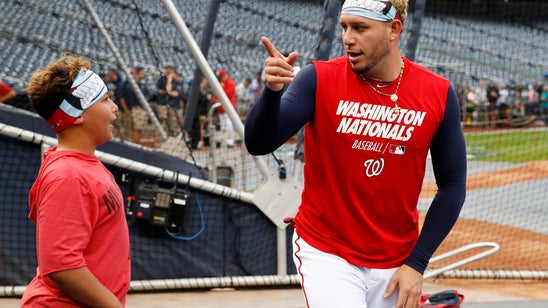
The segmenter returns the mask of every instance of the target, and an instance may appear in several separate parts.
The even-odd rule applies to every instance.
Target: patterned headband
[[[107,93],[107,88],[104,82],[97,74],[90,70],[82,69],[77,75],[66,98],[62,102],[50,119],[48,119],[48,123],[56,134],[72,124],[82,113],[96,102]]]
[[[341,15],[349,14],[363,17],[379,21],[388,22],[399,18],[396,8],[388,1],[368,0],[347,0],[343,5],[341,12]]]

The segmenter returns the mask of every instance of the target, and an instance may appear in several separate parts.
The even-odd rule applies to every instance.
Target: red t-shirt
[[[398,94],[399,116],[393,112],[394,103],[387,97],[376,93],[352,70],[345,56],[331,61],[314,63],[317,74],[316,100],[313,120],[306,125],[304,142],[306,159],[304,170],[305,185],[302,195],[302,202],[296,217],[297,231],[302,238],[317,249],[340,256],[354,265],[375,268],[390,268],[400,266],[410,254],[418,237],[418,215],[417,204],[425,171],[426,159],[431,141],[443,119],[449,86],[448,80],[442,78],[405,59],[405,67]],[[397,81],[379,90],[388,94],[394,93]]]
[[[57,151],[53,148],[44,153],[44,159],[37,178],[29,193],[30,214],[29,218],[36,223],[36,245],[38,264],[36,277],[31,281],[22,298],[21,306],[32,307],[42,306],[61,307],[76,307],[81,306],[61,291],[47,275],[54,272],[82,267],[86,266],[102,284],[114,294],[124,305],[130,282],[130,255],[129,236],[122,194],[111,173],[95,156],[73,151]]]

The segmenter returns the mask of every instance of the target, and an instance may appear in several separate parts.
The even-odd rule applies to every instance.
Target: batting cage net
[[[1,0],[0,47],[0,80],[15,89],[18,95],[0,106],[0,296],[20,296],[36,272],[35,226],[29,219],[28,192],[38,173],[42,153],[56,142],[45,122],[29,108],[25,87],[31,73],[69,51],[92,60],[93,70],[102,74],[113,93],[127,81],[135,80],[136,70],[144,69],[143,83],[148,90],[141,104],[148,113],[148,120],[137,139],[122,115],[117,125],[116,138],[98,149],[97,155],[115,176],[124,194],[131,241],[133,291],[254,285],[299,284],[291,255],[291,230],[282,223],[283,216],[294,214],[298,205],[303,181],[301,172],[305,157],[301,147],[302,135],[296,135],[274,153],[259,157],[249,156],[242,142],[242,123],[252,102],[263,86],[260,78],[265,54],[259,38],[267,35],[281,52],[299,51],[299,68],[323,54],[332,57],[343,54],[339,32],[330,7],[340,8],[340,1],[232,0],[221,1],[177,0],[169,12],[170,1],[127,0],[51,1],[27,0]],[[417,1],[411,1],[400,46],[404,55],[452,81],[461,102],[461,118],[467,144],[468,166],[467,198],[457,225],[436,253],[426,273],[461,278],[548,279],[548,127],[548,29],[546,22],[548,4],[543,1]],[[210,77],[222,70],[238,84],[249,78],[245,91],[238,92],[235,110],[226,110],[233,128],[222,124],[224,101]],[[156,90],[158,80],[165,77],[166,67],[174,67],[179,93],[169,104]],[[421,222],[436,191],[435,176],[429,163],[419,204]],[[211,82],[202,88],[198,86],[204,77]],[[113,82],[113,71],[120,75],[120,83]],[[202,50],[203,64],[195,50]]]

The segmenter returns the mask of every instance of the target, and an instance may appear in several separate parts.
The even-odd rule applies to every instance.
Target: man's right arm
[[[302,69],[285,92],[281,91],[273,91],[266,87],[250,110],[246,118],[245,125],[245,144],[250,154],[255,155],[263,155],[268,154],[274,151],[292,136],[296,134],[302,126],[312,119],[314,112],[316,85],[316,72],[314,66],[310,64]]]

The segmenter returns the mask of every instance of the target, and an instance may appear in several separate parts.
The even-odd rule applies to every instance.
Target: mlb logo
[[[405,154],[405,146],[399,145],[392,145],[394,144],[390,145],[389,152],[390,154],[403,155]]]

